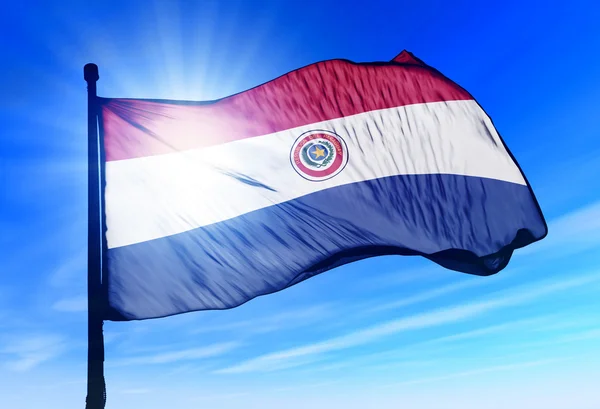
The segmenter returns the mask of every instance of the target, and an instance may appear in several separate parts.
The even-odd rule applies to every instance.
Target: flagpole
[[[99,79],[98,68],[95,64],[85,64],[84,69],[84,78],[87,83],[88,99],[88,278],[88,356],[86,409],[103,409],[105,405],[104,356],[103,330],[101,273],[102,259],[102,251],[100,205],[99,142],[98,138],[97,109],[97,92],[96,83]]]

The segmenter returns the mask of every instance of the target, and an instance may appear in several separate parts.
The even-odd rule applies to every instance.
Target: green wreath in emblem
[[[325,146],[328,150],[328,156],[321,162],[316,162],[312,160],[309,156],[308,152],[311,147],[314,146],[314,143],[310,142],[302,149],[302,157],[307,164],[313,167],[318,168],[324,167],[328,165],[333,159],[334,155],[334,149],[333,145],[329,142],[324,140],[319,142],[321,144]]]

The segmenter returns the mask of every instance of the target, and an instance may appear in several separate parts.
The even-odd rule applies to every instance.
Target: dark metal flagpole
[[[88,97],[88,364],[86,409],[103,409],[105,404],[104,361],[103,324],[102,309],[103,305],[102,292],[102,279],[101,275],[102,267],[102,231],[100,211],[100,178],[98,126],[97,97],[96,83],[99,79],[98,68],[95,64],[85,64],[84,69],[84,78],[87,83]]]

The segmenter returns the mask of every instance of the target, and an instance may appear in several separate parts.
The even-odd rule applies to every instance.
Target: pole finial
[[[97,65],[92,63],[89,63],[84,66],[84,78],[86,82],[95,82],[99,80],[98,66]]]

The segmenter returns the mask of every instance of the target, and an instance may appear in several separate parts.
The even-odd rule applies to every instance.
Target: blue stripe
[[[515,248],[524,246],[545,236],[547,228],[530,189],[525,186],[489,179],[450,175],[406,175],[379,179],[342,186],[315,193],[278,205],[255,211],[233,219],[172,236],[109,250],[107,254],[108,274],[107,284],[109,307],[107,320],[126,320],[153,318],[200,310],[233,308],[257,296],[275,292],[337,266],[371,256],[389,254],[417,254],[422,255],[445,267],[467,273],[485,275],[496,273],[506,266]]]

